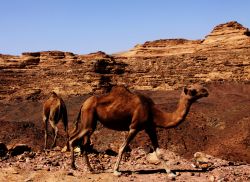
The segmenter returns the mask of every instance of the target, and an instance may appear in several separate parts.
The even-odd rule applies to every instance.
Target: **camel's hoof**
[[[69,149],[71,149],[69,145],[67,144],[65,147],[67,152],[72,151]]]
[[[172,172],[168,173],[168,178],[172,180],[176,180],[175,179],[177,175]]]
[[[111,169],[107,169],[102,171],[105,173],[113,173],[113,170]]]
[[[44,146],[43,149],[44,150],[48,150],[48,146]]]
[[[118,171],[114,170],[116,171],[113,172],[114,176],[121,176],[122,173]]]
[[[165,170],[169,179],[174,180],[177,176],[177,174],[176,174],[169,169],[167,168],[165,168]]]
[[[42,151],[46,154],[44,155],[49,155],[47,154],[51,151],[50,150],[46,148],[47,149],[45,149]]]
[[[88,169],[87,170],[91,173],[95,173],[95,171],[92,167],[88,167]]]
[[[174,174],[170,169],[166,168],[165,169],[166,173],[169,174]]]
[[[71,164],[71,168],[74,170],[76,170],[77,169],[75,165],[76,164]]]
[[[96,171],[92,169],[93,170],[89,170],[90,173],[93,174],[99,174],[101,172]]]

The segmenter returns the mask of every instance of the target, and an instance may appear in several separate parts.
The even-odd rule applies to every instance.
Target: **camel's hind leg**
[[[64,127],[65,133],[66,131],[67,143],[67,151],[69,151],[69,147],[70,149],[69,144],[69,139],[68,124],[68,119],[67,110],[65,104],[64,104],[62,108],[62,112],[61,110],[62,114],[62,120]]]
[[[67,145],[66,143],[67,149],[68,152],[70,148],[69,141],[69,135],[68,128],[68,124],[67,120],[65,121],[64,117],[62,120],[64,125],[64,129],[66,133],[67,141]]]
[[[48,148],[47,147],[47,142],[48,128],[48,116],[47,118],[45,114],[43,117],[44,131],[45,129],[44,137],[44,141],[45,139],[44,144],[44,149]]]
[[[56,145],[56,141],[58,132],[58,129],[56,125],[57,125],[60,119],[62,119],[61,113],[60,106],[58,106],[56,107],[52,109],[51,108],[49,119],[50,124],[53,130],[54,137],[52,147],[53,149]]]
[[[70,143],[71,149],[71,165],[72,169],[76,169],[75,162],[74,147],[78,145],[82,146],[81,147],[81,151],[83,155],[83,158],[87,165],[89,171],[93,171],[93,170],[90,164],[87,153],[86,154],[86,149],[90,136],[90,131],[86,129],[80,133],[73,136],[69,143]]]
[[[53,130],[54,136],[52,147],[53,149],[56,145],[56,140],[58,132],[58,129],[56,125],[55,120],[53,120],[49,119],[50,125],[51,125]]]
[[[93,172],[94,171],[90,164],[88,156],[88,152],[86,150],[87,146],[88,147],[91,134],[91,132],[87,132],[87,133],[83,138],[83,145],[81,145],[81,150],[83,157],[84,162],[87,164],[87,167],[90,172]]]
[[[75,133],[70,138],[69,145],[70,143],[71,153],[71,166],[74,170],[76,168],[75,166],[74,147],[78,145],[80,145],[83,153],[84,160],[85,160],[89,171],[93,171],[92,166],[91,168],[90,163],[88,157],[86,153],[86,148],[90,140],[90,137],[91,135],[94,131],[96,127],[97,121],[94,115],[94,111],[93,109],[89,109],[84,111],[80,110],[81,113],[79,113],[81,117],[81,123],[79,127]]]

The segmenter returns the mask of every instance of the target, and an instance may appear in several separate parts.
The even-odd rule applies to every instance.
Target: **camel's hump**
[[[112,94],[119,93],[119,94],[122,93],[132,93],[127,89],[129,88],[124,87],[126,86],[120,85],[118,86],[114,86],[111,91]]]
[[[132,98],[130,99],[137,98],[141,101],[141,102],[150,104],[151,105],[155,104],[154,103],[153,100],[149,97],[143,94],[139,93],[135,93],[131,92],[128,88],[122,85],[121,86],[117,86],[113,87],[110,93],[113,96],[124,96]]]

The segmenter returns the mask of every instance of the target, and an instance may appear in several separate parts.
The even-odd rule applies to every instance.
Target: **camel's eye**
[[[207,90],[205,89],[201,89],[202,94],[203,93],[207,92]]]

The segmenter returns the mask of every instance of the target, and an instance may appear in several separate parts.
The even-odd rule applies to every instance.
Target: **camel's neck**
[[[163,127],[167,128],[174,127],[181,123],[183,121],[184,121],[189,111],[190,107],[192,103],[184,97],[182,97],[182,95],[177,108],[173,113],[168,113],[164,112],[154,106],[153,111],[154,123],[159,127]]]

